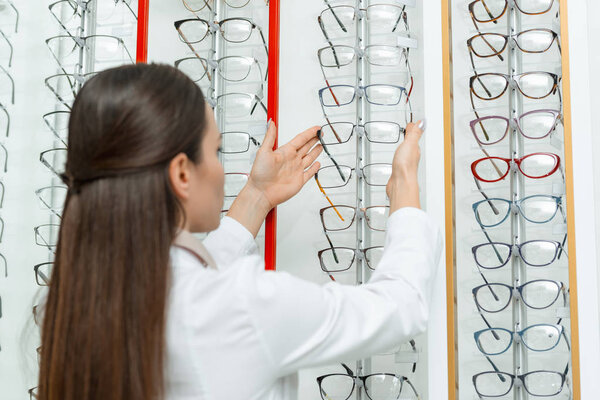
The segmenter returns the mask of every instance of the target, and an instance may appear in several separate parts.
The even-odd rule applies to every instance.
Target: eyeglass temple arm
[[[15,85],[14,80],[7,70],[2,66],[0,66],[0,67],[9,79],[11,83],[11,104],[14,104],[15,100]]]
[[[4,199],[5,192],[5,188],[4,183],[0,181],[0,185],[2,189],[2,194],[0,198],[0,208],[2,207]]]
[[[336,21],[342,30],[342,31],[346,33],[347,32],[347,28],[345,26],[338,17],[337,15],[331,6],[328,0],[324,0],[326,5],[336,20]]]
[[[19,32],[18,31],[18,28],[20,16],[18,9],[16,8],[12,2],[9,2],[9,3],[11,7],[15,11],[16,15],[15,29],[15,33]]]
[[[417,353],[416,343],[414,339],[411,339],[409,342],[413,350],[413,352]],[[414,362],[412,368],[412,372],[413,374],[416,370],[416,368],[417,362]]]
[[[487,195],[482,189],[480,184],[475,176],[473,176],[473,178],[477,188],[480,193],[484,198],[491,208],[495,215],[498,215],[499,213],[498,209],[495,206],[491,201]],[[485,233],[485,230],[481,224],[480,225],[484,231]]]
[[[268,59],[269,53],[268,47],[264,36],[264,35],[261,28],[257,25],[255,25],[257,30],[258,30],[266,53]],[[267,71],[268,71],[268,64],[267,66]],[[268,76],[268,72],[267,72],[267,76]]]
[[[0,33],[7,43],[8,43],[10,51],[9,54],[9,59],[8,66],[10,67],[12,66],[13,50],[13,45],[1,29],[0,28]]]
[[[329,203],[333,208],[336,213],[341,220],[344,221],[344,219],[337,209],[324,190],[318,179],[318,174],[319,173],[315,174],[315,180],[320,190],[325,197]],[[336,257],[336,262],[338,262],[337,258]],[[334,251],[334,255],[335,257],[335,253]]]
[[[494,291],[486,278],[483,274],[478,264],[477,266],[478,272],[480,275],[482,279],[487,286],[487,287],[494,298],[494,300],[499,301],[499,298]]]
[[[319,61],[320,68],[322,72],[323,77],[327,86],[327,87],[331,94],[333,99],[338,107],[339,106],[340,106],[339,100],[338,100],[333,91],[330,84],[329,83],[322,64]]]
[[[329,126],[332,131],[332,132],[338,141],[338,143],[342,143],[342,141],[332,124],[327,116],[325,116],[326,122],[327,120],[327,125]],[[323,144],[322,142],[321,140],[321,144]],[[354,130],[354,127],[353,128]],[[322,135],[322,132],[321,133]]]
[[[472,90],[470,92],[470,99],[473,111],[477,119],[480,119],[480,117],[478,113],[474,104],[474,100]],[[489,140],[489,136],[481,120],[479,123],[485,136],[486,140]]]
[[[481,2],[483,5],[486,11],[486,12],[490,18],[490,19],[494,20],[492,22],[496,24],[498,23],[496,19],[495,20],[493,15],[487,6],[484,0],[481,0]]]
[[[496,340],[500,340],[500,338],[493,328],[491,326],[488,321],[483,314],[476,300],[475,302],[478,313],[484,322],[487,327],[491,330],[492,334]],[[474,294],[473,297],[475,298]]]
[[[567,239],[567,233],[565,233],[565,235],[563,237],[562,243],[560,244],[560,248],[559,252],[557,256],[557,258],[559,261],[561,257],[563,252],[564,252],[564,247],[566,243]],[[566,252],[565,253],[566,255]]]
[[[349,368],[345,363],[341,363],[341,364],[346,371],[348,375],[349,375],[353,377],[355,377],[355,375],[352,369]]]
[[[409,385],[415,394],[417,400],[421,400],[421,398],[415,387],[407,377],[403,377],[406,379],[404,379]],[[413,371],[414,373],[414,370]]]
[[[5,153],[4,167],[4,171],[6,174],[7,170],[7,166],[8,152],[4,144],[0,144],[0,148],[1,146]]]
[[[1,252],[0,254],[0,259],[1,257],[4,262],[5,276],[6,277],[8,276],[7,269],[7,261],[5,257]],[[0,318],[1,316],[1,301],[0,303]]]
[[[320,129],[317,133],[317,137],[322,145],[323,149],[335,166],[340,176],[345,183],[346,179],[346,178],[341,170],[338,163],[337,162],[330,153],[327,147],[324,143],[322,139],[322,132]]]
[[[490,364],[494,370],[494,371],[498,373],[497,375],[501,382],[506,382],[506,378],[501,374],[500,375],[500,371],[497,367],[496,364],[492,361],[490,357],[486,355],[485,357]]]
[[[176,29],[188,47],[200,61],[202,66],[203,67],[209,81],[212,81],[212,77],[209,69],[207,64],[205,62],[204,58],[199,55],[198,53],[188,40],[184,34],[178,26]]]
[[[403,18],[403,16],[405,17],[404,22],[405,22],[405,26],[407,29],[408,31],[408,27],[405,10],[406,6],[405,4],[401,9],[400,15],[399,16],[395,23],[394,28],[393,26],[392,32],[395,32],[400,22]]]
[[[472,66],[475,73],[476,80],[477,80],[485,91],[487,95],[491,98],[492,96],[490,91],[487,87],[482,81],[478,73],[475,68],[473,57],[473,55],[471,51],[469,51],[469,53],[471,61]],[[488,138],[487,138],[488,140],[490,139]]]
[[[6,136],[7,137],[9,136],[10,126],[10,115],[4,105],[0,103],[0,108],[5,114],[7,118]]]

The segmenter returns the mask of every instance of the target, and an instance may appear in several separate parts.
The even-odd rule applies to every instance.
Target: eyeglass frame
[[[563,304],[565,307],[567,303],[566,294],[566,288],[563,282],[546,279],[537,279],[528,281],[521,285],[517,286],[494,282],[480,285],[472,289],[472,294],[477,308],[479,312],[484,311],[492,314],[501,312],[506,309],[514,298],[520,299],[528,308],[536,310],[544,310],[550,308],[556,303],[562,291],[563,297]],[[558,288],[556,297],[549,306],[541,307],[533,307],[526,302],[523,298],[522,292],[524,287],[533,283],[537,283],[538,282],[551,282]],[[506,305],[497,311],[489,311],[482,307],[477,299],[477,293],[484,288],[488,288],[493,286],[509,288],[510,292],[510,297]]]
[[[533,110],[522,114],[517,118],[512,118],[510,119],[502,116],[496,115],[481,117],[471,121],[469,124],[476,141],[480,144],[486,146],[496,144],[505,139],[508,133],[511,128],[520,133],[525,138],[533,140],[543,139],[551,135],[556,129],[558,123],[563,121],[562,113],[560,111],[549,109],[539,109],[537,110]],[[527,136],[523,131],[519,122],[523,117],[537,113],[549,113],[554,115],[555,121],[552,129],[542,136],[536,137]],[[491,119],[499,119],[504,121],[508,124],[506,130],[503,136],[495,142],[487,143],[482,142],[478,137],[475,130],[475,126],[478,124],[482,124],[482,122]],[[485,136],[489,137],[483,125],[481,125]]]
[[[474,339],[480,352],[485,355],[490,356],[500,355],[508,351],[514,342],[517,341],[522,344],[531,351],[540,352],[550,351],[558,346],[561,337],[563,337],[570,351],[570,346],[565,331],[564,326],[560,324],[550,324],[542,323],[540,324],[535,324],[518,331],[513,331],[503,328],[487,328],[474,332]],[[542,350],[538,350],[531,348],[523,338],[524,334],[530,329],[539,327],[544,326],[555,328],[558,334],[558,338],[555,344],[550,348]],[[490,331],[501,331],[509,333],[511,338],[510,344],[502,352],[494,353],[488,353],[483,350],[479,342],[479,337],[483,334]]]
[[[510,172],[514,170],[514,166],[526,177],[532,179],[542,179],[553,175],[559,168],[561,159],[557,154],[545,152],[536,152],[517,158],[508,158],[493,156],[481,158],[471,163],[471,171],[474,177],[483,182],[490,183],[498,182],[504,179]],[[540,155],[549,156],[554,159],[555,163],[552,169],[544,175],[538,176],[532,176],[525,173],[521,168],[521,163],[529,157],[540,156]],[[509,166],[503,175],[496,179],[490,180],[482,178],[476,171],[477,165],[484,161],[494,162],[491,160],[499,160],[504,162]]]
[[[564,211],[562,208],[562,198],[558,196],[536,194],[516,200],[511,200],[500,198],[490,198],[478,201],[472,204],[472,206],[477,222],[483,227],[489,228],[497,226],[504,222],[507,219],[511,212],[515,212],[514,207],[516,207],[518,211],[524,219],[532,223],[541,224],[551,221],[556,215],[560,208],[564,218]],[[526,217],[523,213],[520,206],[521,203],[528,199],[534,198],[536,197],[549,199],[550,198],[554,199],[557,207],[551,218],[542,222],[534,221]],[[477,211],[477,207],[481,204],[490,202],[492,200],[505,202],[510,204],[505,217],[499,222],[493,225],[484,225],[478,216]]]
[[[553,373],[557,374],[561,376],[561,383],[559,391],[551,395],[543,395],[546,396],[555,396],[561,393],[564,387],[566,380],[566,376],[568,372],[568,363],[563,373],[555,371],[545,370],[541,370],[531,371],[527,373],[523,374],[516,375],[500,371],[485,371],[474,375],[472,380],[475,390],[480,397],[500,397],[504,396],[509,393],[512,389],[517,378],[520,382],[520,386],[522,386],[529,395],[539,397],[541,396],[533,394],[527,389],[526,380],[527,376],[536,373]],[[481,394],[477,387],[476,382],[477,377],[489,374],[496,374],[500,376],[507,376],[511,378],[511,384],[509,388],[506,392],[501,395],[495,396],[488,396]]]
[[[399,379],[401,383],[399,392],[399,395],[402,391],[404,382],[406,382],[410,385],[418,400],[420,396],[412,383],[406,376],[387,373],[377,373],[360,376],[355,375],[354,373],[346,364],[342,363],[343,366],[347,373],[345,374],[337,373],[322,375],[316,378],[320,395],[323,400],[331,400],[322,396],[324,393],[326,397],[328,397],[322,387],[322,382],[325,378],[333,376],[347,376],[352,378],[352,388],[348,396],[345,400],[349,399],[354,391],[358,380],[361,382],[359,387],[363,387],[367,396],[371,400],[373,400],[368,391],[366,383],[367,379],[374,376],[390,376]]]
[[[323,229],[327,232],[336,232],[343,231],[349,229],[352,225],[358,212],[364,213],[363,214],[368,227],[374,231],[385,232],[385,229],[378,229],[374,228],[370,225],[369,220],[366,216],[367,210],[377,208],[386,208],[389,210],[390,206],[371,206],[363,208],[357,210],[355,206],[339,205],[334,205],[326,207],[320,209],[319,213]],[[328,229],[325,225],[325,223],[323,215],[325,211],[332,208],[337,211],[336,207],[337,208],[349,208],[354,209],[351,222],[347,227],[339,229]]]
[[[513,256],[513,252],[527,265],[533,267],[545,267],[560,259],[561,255],[564,251],[563,243],[553,240],[545,240],[536,239],[532,240],[529,240],[520,244],[512,244],[501,242],[496,242],[484,243],[473,246],[471,249],[474,259],[477,265],[482,268],[488,270],[498,269],[503,267],[510,262],[511,257]],[[551,243],[556,247],[552,261],[545,264],[539,265],[529,263],[523,256],[521,248],[526,245],[532,243],[537,243],[535,242]],[[506,261],[501,265],[493,267],[488,267],[481,264],[478,260],[476,255],[479,248],[490,246],[494,247],[497,245],[508,247],[509,250]]]

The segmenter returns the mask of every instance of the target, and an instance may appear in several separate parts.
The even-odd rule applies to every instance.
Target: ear
[[[169,162],[169,177],[171,185],[176,196],[181,200],[187,200],[189,197],[191,173],[190,169],[191,163],[187,155],[183,153],[179,153]]]

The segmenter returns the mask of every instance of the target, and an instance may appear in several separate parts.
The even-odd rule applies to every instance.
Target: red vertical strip
[[[149,0],[138,0],[138,16],[137,31],[136,58],[136,62],[141,63],[147,62],[148,46],[148,30],[149,8]]]
[[[268,79],[268,118],[273,120],[274,124],[278,124],[279,90],[279,50],[280,28],[280,4],[279,0],[270,0],[269,7],[269,36]],[[276,266],[276,243],[277,213],[275,207],[267,216],[266,220],[265,235],[265,268],[268,270],[274,270]],[[276,138],[274,148],[277,148],[278,142]]]

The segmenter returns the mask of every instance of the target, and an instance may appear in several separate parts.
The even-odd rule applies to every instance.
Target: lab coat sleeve
[[[234,264],[235,261],[241,257],[251,255],[258,254],[258,248],[253,236],[244,226],[234,219],[226,216],[222,219],[218,228],[207,236],[203,243],[213,257],[219,269],[223,269]]]
[[[428,304],[433,278],[440,260],[442,245],[441,232],[434,222],[421,210],[414,208],[402,208],[389,216],[384,250],[380,263],[368,282],[360,286],[349,286],[332,282],[322,286],[279,272],[260,271],[256,268],[245,293],[246,306],[271,361],[275,376],[284,376],[301,368],[344,361],[351,361],[385,351],[405,342],[425,330],[429,313]]]

